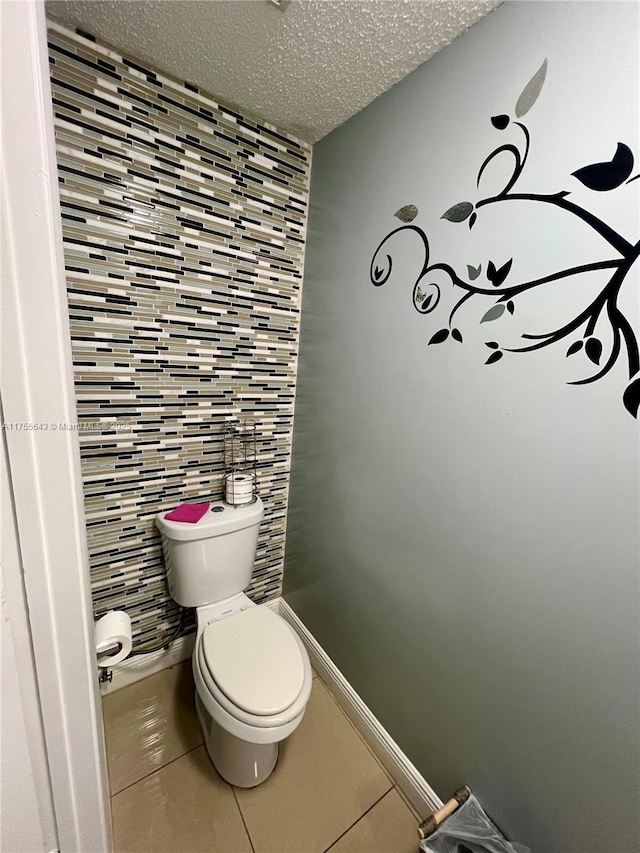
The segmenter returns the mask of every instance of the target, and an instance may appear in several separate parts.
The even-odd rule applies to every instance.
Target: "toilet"
[[[155,517],[161,534],[170,591],[174,600],[182,606],[196,608],[197,630],[192,662],[196,693],[196,707],[208,753],[219,774],[231,784],[241,787],[253,787],[264,781],[274,769],[278,755],[278,744],[295,730],[302,720],[311,691],[312,673],[308,655],[299,637],[285,621],[266,605],[256,605],[243,593],[251,581],[260,524],[265,511],[260,498],[251,504],[234,507],[221,502],[214,503],[196,524],[168,520],[162,512]]]

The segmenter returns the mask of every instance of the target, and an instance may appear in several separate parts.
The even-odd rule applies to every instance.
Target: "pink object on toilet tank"
[[[184,503],[164,516],[167,520],[190,523],[197,523],[208,510],[210,505],[209,502],[194,504]]]

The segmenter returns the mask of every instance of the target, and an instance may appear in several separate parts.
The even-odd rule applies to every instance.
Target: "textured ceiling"
[[[347,120],[495,7],[498,0],[294,0],[282,11],[266,0],[48,0],[47,14],[67,25],[84,29],[117,49],[182,80],[193,83],[222,102],[237,107],[313,143]]]

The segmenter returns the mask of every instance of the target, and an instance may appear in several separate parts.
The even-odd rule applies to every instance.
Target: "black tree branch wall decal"
[[[428,314],[437,309],[441,296],[440,285],[428,279],[437,271],[445,273],[457,295],[446,325],[431,337],[429,345],[441,344],[450,339],[463,344],[463,335],[455,321],[460,309],[472,299],[489,297],[493,302],[481,319],[481,324],[496,321],[505,313],[513,314],[520,295],[553,282],[596,271],[606,271],[605,282],[596,296],[567,323],[543,334],[523,334],[524,344],[511,348],[503,347],[496,341],[486,341],[489,352],[486,364],[495,364],[506,353],[529,353],[574,338],[566,351],[567,357],[582,353],[596,367],[587,377],[570,383],[576,385],[590,384],[606,376],[622,356],[626,359],[630,381],[623,395],[623,402],[627,410],[636,418],[640,407],[640,358],[637,334],[619,304],[622,285],[640,253],[640,240],[632,243],[594,214],[569,199],[570,192],[565,190],[551,194],[522,193],[514,190],[527,164],[531,141],[529,130],[523,123],[504,114],[491,117],[492,126],[499,131],[515,125],[519,132],[520,142],[502,144],[495,148],[480,166],[477,177],[478,188],[486,168],[498,157],[507,155],[514,161],[511,175],[498,193],[475,202],[459,202],[448,209],[441,217],[453,223],[467,222],[469,229],[473,228],[484,207],[516,201],[550,205],[581,221],[610,245],[610,256],[599,261],[561,269],[542,278],[508,284],[513,258],[498,267],[489,260],[485,273],[488,285],[479,284],[483,266],[467,265],[466,281],[447,263],[430,263],[429,243],[425,231],[412,221],[419,212],[414,205],[404,206],[395,215],[406,223],[392,230],[376,248],[370,266],[370,279],[374,286],[383,286],[392,275],[393,261],[390,245],[400,232],[412,232],[420,239],[424,255],[422,266],[413,286],[413,305],[419,313]],[[611,160],[590,165],[572,172],[573,177],[595,192],[611,191],[640,178],[640,173],[633,176],[634,156],[628,146],[620,142]],[[547,64],[546,59],[517,100],[515,118],[522,118],[536,102],[546,78]],[[611,329],[606,353],[596,328],[605,322]]]

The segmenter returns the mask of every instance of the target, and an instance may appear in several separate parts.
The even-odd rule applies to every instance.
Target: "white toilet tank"
[[[259,498],[250,505],[233,507],[221,502],[212,503],[205,515],[196,524],[166,520],[164,511],[156,516],[156,523],[161,533],[169,586],[172,597],[179,604],[186,607],[198,607],[217,602],[243,591],[250,583],[256,552],[259,526],[264,514],[263,502]]]

